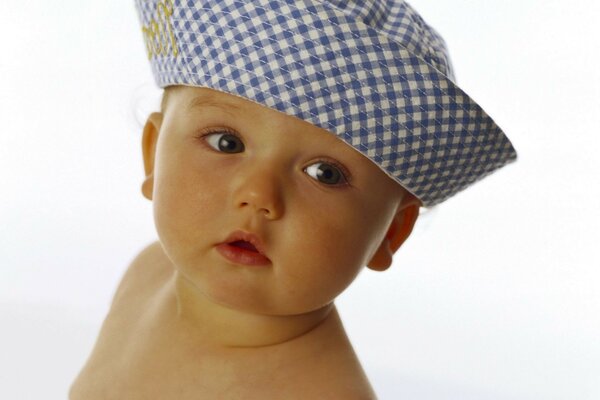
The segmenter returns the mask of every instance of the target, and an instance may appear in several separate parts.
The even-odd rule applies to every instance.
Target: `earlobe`
[[[386,237],[383,241],[378,249],[367,265],[368,268],[375,271],[385,271],[391,266],[393,258],[393,253],[389,246],[389,241]]]
[[[413,229],[419,214],[420,205],[420,201],[414,197],[409,199],[400,206],[381,244],[367,266],[371,269],[377,271],[382,271],[386,270],[391,266],[393,259],[393,254],[397,251],[410,235]]]
[[[162,122],[163,114],[158,112],[155,112],[150,114],[143,128],[142,147],[142,151],[145,177],[142,186],[142,193],[147,200],[152,200],[153,196],[154,172],[156,149],[159,134]]]

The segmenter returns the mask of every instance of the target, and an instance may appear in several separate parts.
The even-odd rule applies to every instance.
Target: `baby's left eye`
[[[335,163],[320,161],[306,168],[305,170],[310,176],[315,176],[317,180],[328,185],[335,186],[341,186],[349,183],[344,173],[341,171],[341,167],[336,166]]]

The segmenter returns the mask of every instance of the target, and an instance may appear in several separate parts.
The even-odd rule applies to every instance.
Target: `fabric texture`
[[[454,75],[445,42],[405,1],[396,0],[135,0],[147,52],[155,81],[162,88],[172,85],[207,87],[239,96],[304,120],[327,130],[374,162],[387,174],[422,201],[425,206],[436,205],[516,159],[516,151],[508,138],[486,112],[454,83]]]

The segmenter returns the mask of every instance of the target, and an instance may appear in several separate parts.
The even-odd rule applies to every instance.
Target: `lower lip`
[[[252,251],[242,248],[231,245],[227,243],[222,243],[216,247],[220,254],[230,261],[234,263],[246,265],[256,266],[267,265],[271,263],[269,259],[263,255],[257,252]]]

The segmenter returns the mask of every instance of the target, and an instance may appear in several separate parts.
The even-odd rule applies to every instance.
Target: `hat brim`
[[[232,0],[213,0],[176,2],[168,12],[169,1],[163,0],[164,17],[160,17],[160,1],[137,1],[142,23],[150,27],[153,20],[164,24],[160,34],[146,37],[149,50],[154,49],[154,54],[149,53],[156,83],[161,87],[180,85],[207,87],[240,96],[304,120],[329,131],[374,162],[387,174],[422,201],[425,206],[434,206],[517,158],[516,151],[507,137],[487,113],[446,75],[379,30],[356,20],[327,2],[282,0],[255,0],[251,2]],[[157,42],[148,43],[148,37]]]

